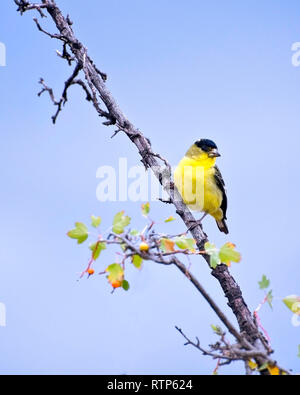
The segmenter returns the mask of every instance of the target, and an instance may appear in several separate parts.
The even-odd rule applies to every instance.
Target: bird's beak
[[[208,154],[209,157],[212,158],[219,157],[221,156],[217,149],[215,148],[211,150]]]

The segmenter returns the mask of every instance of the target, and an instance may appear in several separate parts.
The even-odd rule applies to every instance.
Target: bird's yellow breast
[[[223,216],[223,212],[220,208],[223,199],[222,194],[215,181],[215,158],[202,157],[197,159],[185,156],[181,161],[175,171],[174,176],[175,184],[181,195],[185,203],[189,206],[191,210],[205,212],[213,216],[217,220],[221,220]]]

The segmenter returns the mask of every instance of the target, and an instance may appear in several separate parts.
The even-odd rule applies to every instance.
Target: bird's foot
[[[157,199],[163,203],[168,204],[172,204],[173,203],[171,199],[167,199],[167,200],[160,198]]]
[[[190,225],[187,231],[191,231],[197,227],[197,226],[201,226],[202,228],[202,223],[203,219],[207,216],[207,213],[206,213],[198,220],[192,220],[188,222],[192,225]]]

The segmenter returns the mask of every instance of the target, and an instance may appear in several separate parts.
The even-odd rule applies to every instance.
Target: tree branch
[[[22,14],[27,11],[33,10],[37,10],[42,18],[47,16],[43,13],[43,9],[47,8],[47,4],[39,4],[31,3],[27,1],[23,0],[14,0],[15,3],[18,7],[17,11],[18,11]]]
[[[112,233],[111,234],[115,239],[117,243],[123,242],[126,247],[126,249],[130,249],[134,254],[139,255],[145,260],[149,260],[158,263],[166,265],[174,265],[187,277],[200,293],[208,303],[215,312],[221,321],[227,328],[232,335],[245,347],[252,350],[252,347],[240,334],[218,306],[200,283],[190,271],[186,267],[179,259],[175,257],[176,252],[170,253],[162,253],[161,251],[155,252],[151,252],[151,243],[155,243],[157,246],[157,240],[150,236],[148,240],[150,247],[148,252],[141,253],[138,247],[134,245],[128,234],[123,235],[119,235]],[[182,250],[177,253],[185,254],[185,250]],[[101,240],[101,242],[108,242],[108,240]],[[125,259],[129,256],[125,255]]]
[[[277,366],[280,371],[287,375],[291,374],[287,371],[278,367],[277,362],[271,359],[268,354],[257,349],[253,349],[249,351],[240,348],[240,344],[230,344],[225,338],[226,333],[219,333],[220,341],[213,345],[210,345],[210,350],[207,350],[201,347],[199,338],[196,336],[196,342],[192,340],[179,328],[175,327],[177,331],[181,334],[186,341],[185,346],[190,345],[200,351],[203,355],[212,357],[213,359],[224,360],[217,365],[222,366],[229,364],[234,361],[244,361],[247,375],[251,375],[252,372],[249,366],[249,361],[252,359],[262,359],[266,360],[269,366]]]

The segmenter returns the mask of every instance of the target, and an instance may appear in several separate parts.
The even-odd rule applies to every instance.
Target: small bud
[[[111,284],[113,288],[118,288],[122,286],[122,282],[117,280],[115,282],[114,280]]]
[[[140,251],[146,252],[149,251],[149,246],[146,242],[142,242],[139,247]]]

